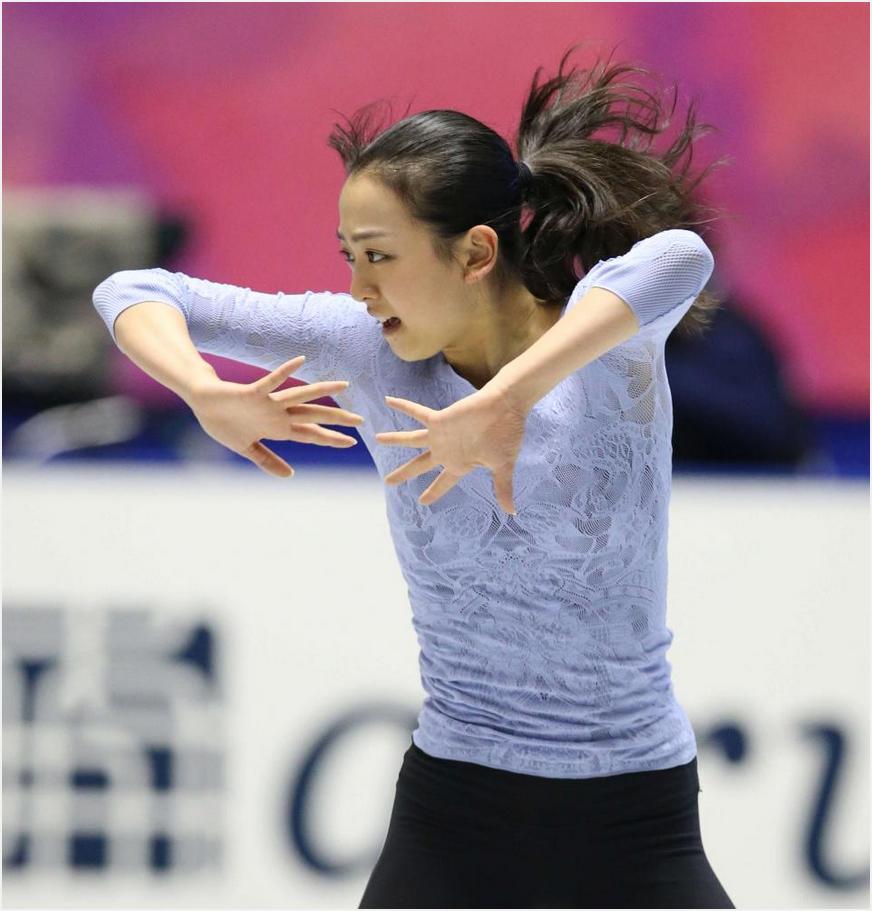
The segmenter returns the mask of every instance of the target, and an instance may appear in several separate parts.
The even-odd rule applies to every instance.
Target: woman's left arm
[[[512,478],[514,466],[522,443],[527,415],[535,403],[565,377],[631,336],[638,330],[638,321],[630,308],[612,292],[596,288],[585,294],[581,301],[522,354],[501,369],[495,377],[478,391],[441,410],[435,410],[414,402],[394,397],[386,397],[387,404],[421,422],[425,429],[377,433],[376,440],[383,444],[420,448],[426,450],[386,476],[386,484],[398,484],[440,467],[443,471],[419,497],[421,505],[428,505],[439,499],[474,467],[487,467],[493,472],[495,497],[504,512],[515,514]]]
[[[640,324],[633,310],[615,293],[595,286],[587,291],[573,307],[531,346],[527,350],[504,366],[484,389],[492,384],[501,389],[504,399],[526,412],[540,399],[565,378],[598,358],[603,354],[635,335],[639,330]]]
[[[515,514],[511,476],[523,438],[526,418],[532,406],[563,379],[579,370],[702,290],[714,267],[711,253],[698,234],[676,228],[639,241],[626,255],[601,262],[590,272],[590,287],[547,332],[519,356],[507,364],[481,390],[439,411],[402,399],[386,397],[387,404],[420,421],[425,429],[375,434],[380,443],[421,448],[426,450],[385,477],[387,483],[401,483],[440,466],[444,469],[418,499],[423,504],[434,503],[475,467],[488,467],[493,473],[496,500],[507,513]]]
[[[704,241],[697,233],[684,229],[668,229],[637,242],[626,254],[599,262],[589,273],[589,289],[550,330],[525,352],[505,366],[494,379],[508,385],[514,398],[523,406],[530,407],[565,377],[588,364],[702,291],[713,271],[714,257]]]

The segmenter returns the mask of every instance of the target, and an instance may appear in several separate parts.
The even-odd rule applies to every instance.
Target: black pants
[[[510,772],[470,763],[431,757],[412,743],[404,756],[385,843],[362,898],[360,908],[726,908],[734,907],[710,866],[701,841],[698,812],[698,781],[696,761],[670,769],[585,779],[556,779]]]

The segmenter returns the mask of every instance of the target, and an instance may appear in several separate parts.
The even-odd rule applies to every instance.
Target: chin
[[[397,357],[407,363],[412,363],[427,360],[431,356],[411,354],[412,353],[403,353],[395,351]]]
[[[417,362],[421,362],[429,360],[439,353],[440,349],[436,349],[435,351],[426,353],[419,353],[400,354],[398,351],[396,355],[406,362],[412,363]]]
[[[437,348],[431,352],[411,349],[408,346],[404,351],[404,346],[389,343],[392,351],[399,359],[409,363],[418,362],[428,360],[438,354],[441,349]]]

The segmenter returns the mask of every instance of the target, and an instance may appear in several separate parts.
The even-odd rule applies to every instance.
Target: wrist
[[[194,366],[186,376],[178,394],[192,408],[193,403],[200,391],[221,381],[213,367],[207,361],[203,361]]]
[[[502,368],[484,387],[499,397],[506,408],[527,414],[532,408],[541,396],[516,371],[511,369],[511,363]]]

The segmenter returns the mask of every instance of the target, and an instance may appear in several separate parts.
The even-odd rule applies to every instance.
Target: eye
[[[376,260],[369,258],[369,262],[375,264],[389,258],[387,255],[374,252],[375,251],[366,251],[367,258],[373,256],[380,257],[382,259]],[[339,253],[350,265],[354,262],[353,256],[347,251],[340,248]]]

